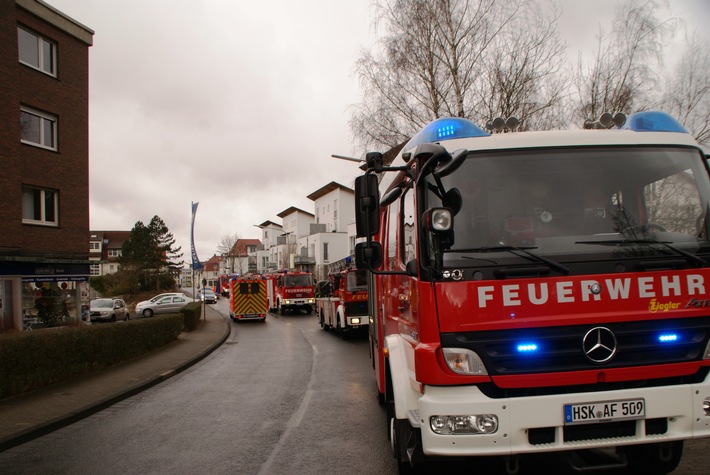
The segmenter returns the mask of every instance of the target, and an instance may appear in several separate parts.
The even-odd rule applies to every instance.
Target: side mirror
[[[356,267],[359,269],[375,268],[380,266],[382,262],[382,247],[380,243],[376,242],[369,243],[357,243],[355,247],[355,253]]]
[[[366,174],[355,178],[355,201],[356,231],[357,237],[366,237],[371,236],[379,232],[379,194],[377,176],[372,174]]]

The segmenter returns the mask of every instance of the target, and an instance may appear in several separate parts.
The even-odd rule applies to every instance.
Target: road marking
[[[303,336],[312,348],[313,355],[309,381],[303,398],[299,406],[289,419],[286,425],[286,429],[281,435],[268,458],[264,463],[259,471],[259,475],[266,475],[272,473],[271,467],[278,453],[284,445],[293,429],[297,428],[300,424],[304,416],[312,398],[316,374],[315,368],[316,360],[316,356],[318,352],[317,348],[305,337],[305,333],[302,331]]]

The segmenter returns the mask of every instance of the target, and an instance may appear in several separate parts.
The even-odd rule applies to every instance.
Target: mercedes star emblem
[[[594,327],[585,334],[582,341],[584,354],[589,360],[595,363],[604,363],[610,361],[617,351],[617,342],[614,333],[609,329],[605,327]]]

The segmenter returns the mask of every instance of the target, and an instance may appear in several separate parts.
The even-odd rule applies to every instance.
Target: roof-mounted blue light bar
[[[405,151],[423,143],[429,143],[461,138],[482,137],[489,136],[489,134],[469,120],[462,118],[440,118],[429,123],[408,142],[403,149]]]
[[[688,133],[688,131],[675,119],[667,113],[658,111],[647,111],[633,114],[629,116],[626,122],[621,128],[641,132],[667,132]]]

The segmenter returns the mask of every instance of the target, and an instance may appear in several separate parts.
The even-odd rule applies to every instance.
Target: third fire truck
[[[329,273],[328,278],[319,288],[319,294],[316,298],[316,314],[319,320],[321,328],[325,330],[332,328],[344,338],[349,334],[358,331],[367,331],[368,325],[367,284],[367,275],[365,269],[357,269],[350,266],[340,270]]]
[[[269,295],[269,308],[283,315],[286,311],[299,312],[304,309],[308,314],[312,313],[315,302],[314,293],[314,285],[312,273],[304,271],[298,271],[284,270],[284,271],[266,275]]]
[[[356,245],[357,268],[369,266],[370,338],[379,396],[386,409],[391,442],[401,473],[409,473],[442,457],[471,459],[482,456],[502,456],[509,474],[516,472],[528,453],[561,452],[578,470],[616,465],[636,474],[668,473],[678,465],[685,440],[710,436],[710,183],[707,156],[689,133],[668,114],[650,111],[626,117],[606,115],[589,130],[490,133],[463,119],[440,119],[411,139],[391,165],[385,167],[381,153],[367,153],[366,174],[355,180],[357,235],[367,240]]]

